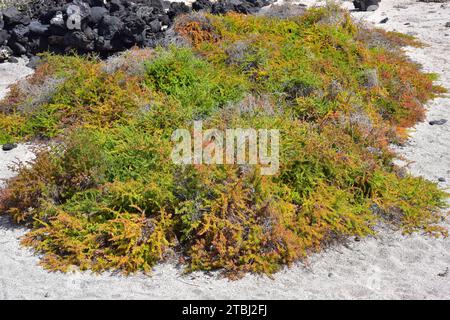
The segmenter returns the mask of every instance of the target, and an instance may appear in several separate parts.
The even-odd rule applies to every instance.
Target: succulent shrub
[[[282,267],[307,258],[308,254],[350,237],[374,234],[378,223],[386,223],[408,233],[419,231],[434,235],[446,235],[446,230],[439,226],[448,195],[431,182],[403,174],[391,163],[395,156],[388,144],[404,141],[410,126],[423,118],[423,103],[444,91],[433,84],[434,75],[427,74],[406,58],[400,46],[413,40],[394,34],[362,29],[352,22],[348,14],[333,7],[309,9],[303,15],[284,18],[233,14],[218,16],[199,14],[180,18],[173,29],[192,46],[160,48],[153,51],[134,51],[104,62],[94,57],[46,55],[45,61],[27,81],[46,87],[51,79],[60,79],[44,100],[23,91],[24,85],[16,85],[0,106],[0,141],[39,138],[51,141],[30,164],[19,166],[17,176],[9,180],[5,189],[0,191],[0,210],[32,228],[22,242],[43,254],[42,264],[49,269],[67,271],[74,266],[99,271],[111,269],[125,272],[148,271],[157,263],[175,255],[190,270],[221,270],[233,279],[247,272],[272,274]],[[279,129],[281,134],[280,169],[275,176],[261,176],[258,166],[232,165],[175,165],[170,160],[172,131],[181,128],[192,130],[193,120],[203,120],[204,128],[236,128]]]

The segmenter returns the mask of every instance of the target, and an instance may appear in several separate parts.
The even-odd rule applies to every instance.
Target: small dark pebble
[[[438,181],[441,182],[445,182],[446,181],[445,178],[440,177],[439,179],[438,177]]]
[[[403,24],[405,25],[412,25],[408,22],[406,23]]]
[[[358,236],[353,239],[357,242],[361,241],[361,240]]]
[[[5,144],[2,146],[2,150],[5,151],[9,151],[17,147],[17,144],[12,144],[8,143],[10,144]]]
[[[450,28],[450,22],[447,22],[445,25],[445,27]]]
[[[442,125],[448,122],[447,121],[446,119],[441,119],[439,120],[433,120],[428,123],[431,125]]]
[[[378,23],[382,24],[387,23],[389,19],[388,17],[387,17],[383,19]]]
[[[328,273],[328,277],[332,277],[334,275],[332,273]]]
[[[449,272],[449,268],[447,267],[445,271],[441,273],[438,274],[439,277],[446,277],[447,276]]]

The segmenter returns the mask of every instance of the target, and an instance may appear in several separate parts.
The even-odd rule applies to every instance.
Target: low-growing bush
[[[195,56],[190,49],[172,47],[168,50],[159,50],[157,58],[146,62],[146,70],[147,74],[146,85],[153,90],[161,92],[178,100],[187,114],[194,118],[199,119],[209,115],[220,107],[229,102],[235,101],[242,97],[246,90],[246,81],[233,70],[223,67],[213,66],[207,62]]]
[[[43,100],[22,91],[23,85],[16,85],[0,107],[0,139],[55,138],[52,144],[38,152],[35,160],[18,168],[18,175],[7,182],[7,187],[0,192],[0,210],[32,228],[22,242],[43,254],[42,264],[52,270],[70,270],[73,266],[93,270],[150,271],[155,264],[175,254],[188,270],[221,270],[232,279],[249,272],[271,274],[284,266],[307,258],[308,254],[352,236],[374,235],[376,223],[387,223],[407,233],[420,231],[435,235],[446,234],[446,230],[439,226],[447,194],[432,183],[420,178],[397,174],[389,144],[404,140],[406,129],[422,118],[424,102],[443,91],[433,85],[433,76],[421,72],[419,66],[407,60],[399,47],[401,37],[378,32],[376,36],[393,47],[379,46],[368,36],[364,38],[345,12],[333,7],[312,9],[300,16],[282,18],[229,14],[221,17],[199,14],[180,18],[174,29],[192,45],[141,51],[137,49],[103,62],[94,57],[66,56],[45,56],[45,62],[28,81],[38,86],[47,86],[49,79],[61,79]],[[280,133],[280,169],[274,176],[261,176],[259,165],[177,165],[170,161],[173,131],[182,128],[192,131],[193,120],[203,120],[203,128],[235,128],[278,129]]]

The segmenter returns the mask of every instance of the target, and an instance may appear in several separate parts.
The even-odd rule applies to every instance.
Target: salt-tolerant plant
[[[173,29],[192,46],[134,50],[105,62],[93,57],[47,55],[35,75],[27,80],[44,86],[51,79],[59,79],[58,85],[47,91],[46,99],[34,99],[17,85],[0,105],[0,140],[52,139],[52,143],[38,152],[35,161],[18,167],[18,175],[7,182],[6,188],[0,191],[0,211],[31,227],[22,242],[41,253],[43,266],[52,270],[68,271],[75,267],[100,271],[113,269],[125,272],[150,271],[156,263],[175,256],[188,270],[221,270],[232,279],[249,272],[272,274],[282,267],[307,258],[310,253],[341,242],[348,237],[374,235],[377,223],[385,223],[407,233],[418,231],[437,236],[448,234],[440,225],[448,194],[431,182],[403,174],[392,163],[395,156],[388,146],[407,138],[408,128],[424,116],[423,103],[442,92],[442,88],[432,85],[435,76],[423,73],[417,65],[407,59],[399,47],[414,40],[396,34],[364,29],[353,23],[347,13],[332,7],[311,9],[299,16],[283,18],[230,14],[223,16],[199,14],[180,17]],[[177,128],[191,132],[195,120],[202,120],[204,130],[215,128],[222,131],[236,128],[275,129],[280,132],[280,168],[275,176],[260,175],[261,165],[235,164],[176,164],[170,160],[173,149],[172,134]]]

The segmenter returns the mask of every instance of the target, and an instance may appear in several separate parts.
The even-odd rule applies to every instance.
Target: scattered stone
[[[23,55],[27,53],[27,50],[25,46],[18,42],[14,42],[10,44],[10,47],[15,55],[19,56]]]
[[[9,33],[5,30],[0,30],[0,46],[6,44],[6,43],[9,39],[10,37]]]
[[[380,0],[354,0],[353,3],[356,9],[360,11],[374,11],[378,9]]]
[[[10,57],[8,60],[9,63],[17,63],[20,61],[18,59],[14,57]]]
[[[447,277],[449,273],[449,268],[447,267],[444,272],[438,273],[439,278],[440,277]]]
[[[200,11],[202,10],[206,11],[210,11],[213,5],[213,4],[211,1],[207,0],[198,0],[193,3],[192,4],[192,9],[196,11]]]
[[[30,33],[41,36],[45,36],[48,33],[50,25],[45,25],[39,22],[39,21],[34,20],[30,22],[29,29]]]
[[[99,27],[98,31],[99,35],[105,37],[103,38],[109,40],[113,39],[116,34],[123,28],[123,24],[119,17],[112,16],[108,15],[104,16],[100,24],[99,23]]]
[[[11,56],[13,52],[12,51],[8,46],[1,46],[0,49],[0,63],[1,63],[8,60]]]
[[[157,19],[153,20],[150,24],[150,27],[152,31],[152,32],[156,33],[160,31],[161,31],[161,22]]]
[[[379,8],[378,4],[374,5],[369,5],[366,10],[366,11],[371,12],[371,11],[375,11]]]
[[[91,41],[85,33],[81,31],[73,31],[69,33],[67,33],[64,37],[64,42],[65,46],[70,47],[74,47],[80,50],[81,51],[94,51],[95,47],[95,45],[93,41]]]
[[[445,25],[445,27],[450,28],[450,22],[447,22]]]
[[[17,146],[17,144],[7,143],[9,144],[5,144],[2,146],[2,150],[5,151],[9,151],[15,149]]]
[[[446,179],[442,177],[441,177],[437,179],[439,180],[437,181],[442,182],[446,182]]]
[[[389,18],[387,17],[383,19],[378,23],[383,24],[384,24],[388,22]]]
[[[59,28],[63,28],[65,27],[64,22],[64,17],[62,12],[61,11],[57,11],[59,12],[56,12],[55,16],[50,20],[50,24],[54,26],[61,27]]]
[[[100,23],[101,19],[109,13],[107,9],[103,7],[92,7],[91,9],[91,13],[88,20],[90,25],[96,25]]]
[[[433,120],[428,123],[431,125],[443,125],[448,122],[447,121],[446,119],[440,119],[438,120]]]
[[[21,44],[26,45],[29,41],[28,36],[27,36],[30,31],[29,27],[28,26],[20,25],[16,25],[10,32],[10,37],[11,35],[10,41],[13,42],[17,42]]]
[[[3,17],[4,25],[7,26],[13,26],[19,24],[25,25],[29,24],[30,20],[31,19],[27,16],[21,13],[18,9],[14,7],[11,7],[4,10],[3,11]]]
[[[172,19],[179,15],[186,14],[191,12],[191,8],[184,3],[182,2],[172,2],[169,7],[168,16]]]

